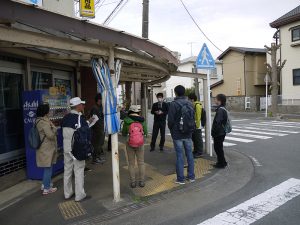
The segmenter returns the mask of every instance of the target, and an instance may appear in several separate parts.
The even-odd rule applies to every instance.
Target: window
[[[300,85],[300,69],[294,69],[293,72],[293,85]]]
[[[52,74],[40,72],[33,71],[32,74],[32,89],[35,90],[39,90],[48,89],[53,86],[52,83]]]
[[[300,41],[300,27],[298,27],[293,29],[292,29],[291,33],[292,31],[292,42],[299,41]]]

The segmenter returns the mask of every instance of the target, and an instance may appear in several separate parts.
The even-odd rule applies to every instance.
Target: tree
[[[272,42],[271,47],[265,46],[267,45],[263,46],[266,48],[268,54],[271,55],[271,65],[268,63],[266,63],[268,74],[270,74],[272,79],[271,83],[272,89],[271,87],[272,105],[271,107],[272,115],[276,117],[278,113],[278,94],[279,90],[278,86],[278,78],[280,73],[286,62],[286,60],[285,59],[281,65],[281,60],[280,58],[277,62],[277,51],[281,46],[274,43],[273,44]]]
[[[195,93],[195,87],[190,87],[192,88],[186,88],[185,91],[185,96],[187,96],[191,93]]]

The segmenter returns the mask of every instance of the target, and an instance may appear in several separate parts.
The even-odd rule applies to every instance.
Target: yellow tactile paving
[[[58,204],[59,209],[64,219],[66,220],[81,216],[86,214],[86,211],[79,202],[75,202],[74,200],[70,201],[66,201]]]

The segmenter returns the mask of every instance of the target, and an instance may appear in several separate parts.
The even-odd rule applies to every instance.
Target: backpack
[[[87,126],[81,126],[80,119],[81,116],[79,114],[78,120],[78,124],[76,129],[74,132],[72,139],[72,148],[71,152],[76,159],[80,161],[83,160],[85,160],[91,157],[94,150],[90,140],[91,140],[91,135],[90,128]]]
[[[192,104],[185,103],[184,105],[181,104],[177,101],[175,101],[180,107],[179,128],[178,126],[180,132],[181,131],[184,134],[188,134],[193,133],[196,128],[195,119],[195,113]]]
[[[226,111],[227,115],[227,120],[225,125],[223,125],[224,130],[226,134],[231,133],[232,129],[231,120],[229,114],[229,112],[223,107],[219,107]]]
[[[29,146],[32,148],[36,150],[38,150],[44,141],[46,137],[45,135],[42,140],[41,140],[39,132],[37,128],[37,124],[42,120],[37,121],[39,122],[35,122],[35,123],[31,129],[30,128],[28,138]]]
[[[137,122],[134,122],[130,124],[129,129],[129,136],[128,145],[131,147],[135,148],[140,147],[144,145],[144,136],[143,127],[141,123]]]

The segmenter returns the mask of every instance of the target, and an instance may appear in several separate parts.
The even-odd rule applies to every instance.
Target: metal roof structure
[[[166,78],[172,73],[176,72],[179,62],[174,53],[163,46],[146,39],[129,34],[123,31],[117,30],[84,20],[70,17],[45,10],[32,5],[9,0],[0,0],[1,9],[0,14],[0,51],[22,56],[45,60],[61,64],[75,67],[82,66],[90,66],[90,61],[92,57],[108,59],[110,49],[114,49],[115,58],[121,59],[123,63],[121,77],[121,81],[134,81],[148,83]]]
[[[271,27],[274,28],[278,28],[284,25],[285,25],[289,24],[293,22],[300,21],[300,5],[298,6],[284,15],[279,18],[271,23],[270,24]]]
[[[238,47],[230,47],[226,49],[217,59],[222,60],[222,59],[225,55],[231,51],[234,51],[239,52],[245,54],[266,54],[266,49],[260,48],[254,48]]]

